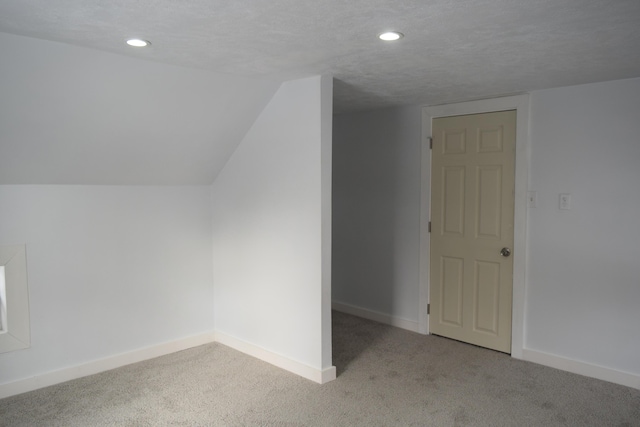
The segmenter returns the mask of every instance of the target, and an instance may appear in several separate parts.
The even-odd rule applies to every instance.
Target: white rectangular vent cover
[[[29,299],[27,283],[26,250],[24,245],[18,246],[0,246],[0,353],[23,349],[30,347],[30,324]]]

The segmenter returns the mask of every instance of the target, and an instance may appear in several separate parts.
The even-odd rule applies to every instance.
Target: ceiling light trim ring
[[[402,39],[404,36],[404,34],[400,32],[396,31],[388,31],[378,34],[378,38],[384,41],[396,41]]]
[[[148,41],[143,39],[136,38],[133,38],[126,40],[126,44],[133,47],[147,47],[151,45],[152,44]]]

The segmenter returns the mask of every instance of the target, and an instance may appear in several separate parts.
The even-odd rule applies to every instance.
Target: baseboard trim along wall
[[[547,353],[529,349],[523,349],[522,360],[539,364],[569,372],[618,384],[637,389],[640,389],[640,375],[634,374],[583,362]],[[415,332],[418,332],[418,322],[411,321],[399,318],[375,311],[339,302],[333,301],[332,306],[333,310],[375,321]]]
[[[215,341],[241,352],[278,367],[320,384],[323,384],[336,379],[336,370],[335,366],[322,370],[317,369],[302,363],[293,360],[255,345],[220,332],[215,332]]]
[[[523,360],[532,362],[569,372],[606,381],[637,389],[640,389],[640,375],[620,371],[559,356],[547,353],[529,349],[523,349]]]
[[[320,384],[323,384],[336,379],[336,370],[335,366],[322,370],[317,369],[269,351],[262,348],[219,332],[210,332],[148,347],[59,370],[42,374],[8,383],[0,384],[0,399],[24,393],[57,384],[114,369],[131,364],[151,359],[213,342],[218,342],[246,354]]]
[[[241,352],[320,384],[324,384],[337,378],[335,366],[322,370],[317,369],[220,332],[210,332],[156,345],[59,370],[0,385],[0,399],[12,396],[124,366],[210,343],[217,342]],[[523,360],[637,389],[640,389],[640,375],[616,370],[530,349],[523,349]],[[418,328],[417,322],[408,321],[374,311],[341,303],[333,302],[334,310],[412,331],[417,332]]]
[[[213,333],[204,333],[173,341],[159,344],[93,361],[67,368],[34,376],[24,379],[0,385],[0,399],[87,376],[99,373],[127,365],[162,356],[194,347],[213,342],[215,337]]]
[[[419,326],[417,321],[412,321],[371,310],[344,303],[333,301],[332,306],[333,310],[375,321],[414,332],[418,332],[418,328]]]

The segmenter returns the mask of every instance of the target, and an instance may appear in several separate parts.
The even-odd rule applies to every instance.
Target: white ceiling
[[[640,76],[640,0],[634,0],[381,0],[1,0],[0,5],[0,31],[72,44],[166,63],[243,76],[261,76],[280,80],[327,73],[335,75],[335,111],[343,112],[406,104],[434,104],[488,97],[545,88]],[[379,32],[392,29],[402,31],[406,37],[397,43],[380,42],[376,37]],[[150,49],[135,50],[126,46],[123,40],[133,36],[149,39],[153,44]]]

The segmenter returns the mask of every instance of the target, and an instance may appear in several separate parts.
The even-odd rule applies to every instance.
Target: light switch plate
[[[535,208],[537,204],[537,192],[532,190],[531,190],[527,192],[528,206],[530,208]]]
[[[571,208],[571,194],[566,193],[563,193],[559,194],[559,209],[566,210],[572,209]]]

